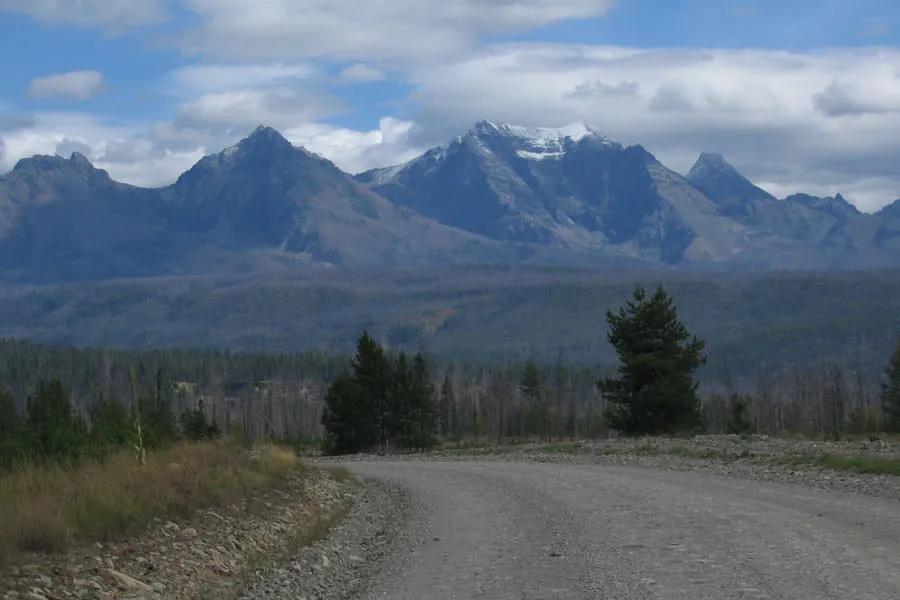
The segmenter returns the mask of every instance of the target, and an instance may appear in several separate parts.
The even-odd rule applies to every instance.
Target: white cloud
[[[486,2],[479,0],[392,0],[388,2],[362,2],[350,0],[256,0],[250,8],[245,0],[185,0],[185,6],[199,16],[201,23],[180,35],[180,45],[190,52],[228,58],[286,60],[309,57],[368,60],[389,57],[408,61],[455,52],[469,47],[483,36],[523,31],[565,19],[585,18],[604,14],[611,6],[614,0],[505,0]]]
[[[166,91],[178,95],[230,91],[235,89],[274,86],[281,86],[295,84],[311,78],[316,75],[318,70],[310,64],[276,64],[240,65],[193,65],[177,69],[169,74],[166,80]]]
[[[205,154],[217,152],[250,133],[252,126],[232,127],[211,127],[207,122],[194,127],[181,123],[162,122],[150,125],[130,127],[114,127],[105,125],[90,115],[81,113],[35,113],[28,124],[0,133],[0,167],[0,172],[10,171],[19,159],[39,154],[57,154],[68,157],[73,151],[81,152],[99,168],[106,169],[115,180],[142,186],[159,186],[171,183]],[[347,172],[357,172],[378,166],[403,162],[412,158],[425,149],[411,145],[408,137],[415,123],[384,117],[376,130],[360,131],[310,121],[296,120],[292,126],[282,128],[282,133],[295,145],[302,146],[332,161]]]
[[[355,173],[381,166],[397,164],[408,161],[424,151],[426,147],[417,147],[410,142],[409,135],[416,123],[387,117],[380,119],[378,129],[362,131],[314,123],[301,125],[285,130],[283,135],[296,145],[302,146],[334,162],[345,171]]]
[[[370,65],[363,63],[357,63],[344,68],[339,75],[340,79],[347,82],[366,82],[377,81],[385,79],[385,74],[380,70]]]
[[[104,77],[102,73],[92,70],[78,70],[36,78],[31,81],[28,88],[28,93],[31,97],[40,99],[60,97],[78,100],[86,100],[94,97],[102,91]]]
[[[845,76],[840,80],[834,80],[822,91],[814,95],[813,100],[816,107],[828,116],[840,116],[873,114],[896,113],[900,112],[900,85],[884,85],[884,79],[873,80],[860,78],[855,73],[852,81]]]
[[[206,94],[185,104],[179,111],[178,122],[197,128],[208,127],[245,129],[249,126],[264,124],[280,129],[285,129],[297,123],[305,123],[326,115],[333,114],[339,110],[339,104],[316,92],[302,88],[279,87],[268,89],[242,89]]]
[[[165,0],[140,0],[136,2],[132,0],[0,0],[0,9],[25,14],[43,23],[92,27],[98,27],[108,31],[119,32],[132,27],[157,23],[166,19]]]
[[[204,155],[206,149],[202,144],[203,136],[190,131],[177,132],[170,126],[144,128],[138,127],[122,127],[105,125],[92,116],[84,113],[48,113],[33,113],[29,124],[0,133],[0,147],[5,146],[6,152],[0,156],[0,169],[4,172],[12,169],[18,160],[38,154],[57,154],[67,157],[74,151],[82,153],[99,168],[106,169],[114,179],[136,185],[151,186],[170,183]]]

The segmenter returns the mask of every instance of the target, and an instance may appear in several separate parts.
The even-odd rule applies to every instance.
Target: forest
[[[355,356],[319,352],[262,353],[180,349],[129,350],[71,348],[10,339],[0,340],[0,448],[7,464],[17,456],[67,456],[104,453],[105,448],[133,444],[137,418],[142,423],[143,444],[151,447],[179,437],[195,438],[219,435],[323,444],[330,451],[389,445],[399,448],[422,448],[438,443],[500,443],[582,437],[605,437],[628,428],[608,417],[615,397],[611,367],[569,360],[561,350],[551,362],[534,357],[489,363],[444,360],[420,351],[412,358],[365,333],[357,342],[365,342],[386,376],[372,388],[361,384],[359,345]],[[718,383],[698,385],[687,380],[676,385],[695,390],[699,408],[688,426],[631,433],[757,433],[839,439],[848,435],[874,435],[899,428],[900,344],[878,369],[881,377],[871,377],[871,370],[840,364],[799,365],[771,374],[760,372],[751,386],[734,384],[727,358],[706,355],[700,342],[690,371],[702,365],[722,371]],[[360,445],[334,436],[328,425],[348,416],[333,407],[353,402],[387,405],[387,409],[361,417]]]

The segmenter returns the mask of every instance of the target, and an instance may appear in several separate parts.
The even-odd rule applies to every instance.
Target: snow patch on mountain
[[[553,159],[560,158],[565,155],[565,152],[535,152],[522,150],[518,150],[516,154],[521,158],[528,160],[534,160]]]

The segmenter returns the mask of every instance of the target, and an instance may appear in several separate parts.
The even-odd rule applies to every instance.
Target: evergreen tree
[[[194,441],[211,440],[218,438],[221,434],[217,423],[207,421],[205,413],[200,407],[196,409],[187,409],[181,414],[180,421],[182,431],[186,439]]]
[[[442,437],[447,438],[453,433],[453,416],[455,404],[455,395],[451,379],[448,372],[445,376],[441,387],[441,391],[439,409],[439,430]]]
[[[728,422],[726,424],[726,432],[730,434],[746,434],[751,432],[753,428],[748,415],[748,403],[747,399],[738,394],[733,394],[730,400],[730,414]]]
[[[158,366],[155,377],[155,389],[153,395],[145,397],[140,400],[140,408],[142,420],[144,443],[149,448],[163,446],[177,438],[178,434],[178,425],[172,409],[171,399],[164,394],[163,377],[163,368]],[[213,422],[216,432],[208,428],[207,435],[217,433],[218,428]]]
[[[322,423],[325,429],[325,451],[335,454],[358,452],[386,446],[389,438],[398,425],[397,408],[391,406],[394,392],[393,375],[391,365],[383,350],[365,330],[359,337],[350,375],[340,376],[334,380],[327,390],[322,418]]]
[[[6,390],[0,390],[0,442],[11,438],[20,434],[22,427],[22,421],[15,407],[14,399]]]
[[[65,389],[59,380],[54,380],[47,384],[41,383],[35,396],[29,399],[27,405],[27,432],[30,446],[37,455],[47,458],[60,457],[76,457],[80,454],[86,435],[86,430],[82,421],[72,415],[72,407]]]
[[[396,359],[391,375],[391,381],[389,393],[389,400],[384,418],[387,437],[391,445],[402,448],[412,447],[416,425],[414,416],[415,394],[412,371],[405,353],[401,352]]]
[[[414,357],[411,372],[411,419],[413,426],[410,447],[424,449],[432,447],[436,441],[434,435],[436,423],[436,407],[434,401],[434,388],[425,358],[421,352]]]
[[[90,414],[91,420],[90,437],[92,445],[97,452],[102,452],[110,447],[123,446],[130,442],[133,434],[131,421],[127,409],[118,402],[107,398],[100,398],[91,409]]]
[[[885,429],[892,432],[900,432],[900,340],[898,340],[886,371],[888,381],[883,387],[881,397],[883,409],[885,416]]]
[[[702,414],[693,371],[706,360],[703,354],[704,343],[690,334],[678,318],[675,306],[661,286],[649,298],[641,286],[637,286],[631,299],[617,313],[607,312],[609,328],[608,339],[615,349],[619,358],[618,377],[601,379],[597,385],[609,404],[605,417],[609,426],[629,434],[657,434],[693,430],[702,424]]]
[[[382,447],[386,446],[390,432],[388,422],[390,410],[389,399],[392,375],[391,365],[383,349],[365,330],[358,340],[356,353],[352,365],[354,380],[361,394],[358,400],[361,405],[357,408],[368,417],[375,432],[375,443]],[[369,436],[367,435],[363,438],[368,446]]]
[[[322,423],[325,429],[324,450],[330,454],[345,454],[370,449],[377,444],[377,431],[365,406],[365,399],[362,391],[353,377],[347,374],[336,378],[327,389],[322,417]]]
[[[546,404],[544,390],[539,370],[533,360],[529,359],[525,365],[520,387],[525,406],[526,416],[526,433],[530,434],[539,433],[543,439],[548,431],[549,410]]]
[[[13,397],[4,390],[0,390],[0,467],[8,467],[21,458],[24,451],[22,435],[23,435],[23,423],[16,409]]]

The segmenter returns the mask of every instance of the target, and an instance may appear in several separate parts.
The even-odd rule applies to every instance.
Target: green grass
[[[891,475],[900,476],[900,459],[892,458],[883,458],[876,456],[836,456],[832,454],[826,454],[822,456],[794,456],[787,460],[788,464],[803,465],[813,465],[835,471],[849,471],[853,473],[865,473],[877,475]]]

